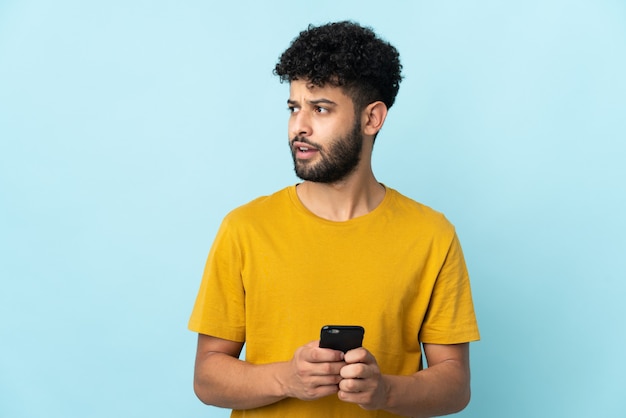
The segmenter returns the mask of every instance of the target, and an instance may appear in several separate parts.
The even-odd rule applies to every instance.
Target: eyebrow
[[[323,104],[326,105],[336,106],[338,104],[331,100],[323,98],[319,98],[321,99],[312,100],[308,100],[307,103],[315,106]],[[295,100],[288,99],[287,102],[288,105],[295,105],[299,104],[299,102]]]

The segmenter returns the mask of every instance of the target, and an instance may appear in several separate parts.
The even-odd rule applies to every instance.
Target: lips
[[[311,145],[300,141],[295,141],[292,143],[292,147],[295,157],[302,159],[306,159],[310,158],[314,155],[320,151]]]

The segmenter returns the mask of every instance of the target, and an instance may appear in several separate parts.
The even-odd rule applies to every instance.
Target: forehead
[[[290,82],[290,101],[304,101],[317,100],[323,98],[330,100],[338,104],[344,105],[348,103],[352,104],[352,100],[344,91],[341,87],[334,86],[328,83],[323,86],[316,85],[307,80],[294,80]]]

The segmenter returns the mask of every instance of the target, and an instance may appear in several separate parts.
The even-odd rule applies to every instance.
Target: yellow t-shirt
[[[189,330],[246,344],[246,361],[255,364],[288,361],[298,347],[318,338],[322,325],[362,325],[365,329],[364,346],[374,355],[382,372],[386,374],[409,375],[421,369],[421,343],[450,344],[469,342],[479,339],[466,266],[454,228],[443,215],[388,188],[381,204],[369,214],[343,222],[329,221],[316,216],[306,209],[297,197],[295,185],[266,197],[262,197],[234,210],[225,217],[210,251],[198,296],[189,323]],[[235,417],[376,417],[395,416],[381,411],[366,411],[355,405],[342,402],[334,395],[315,401],[287,399],[266,407],[245,411],[232,411]]]

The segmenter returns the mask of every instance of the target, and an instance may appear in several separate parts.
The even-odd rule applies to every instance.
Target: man
[[[427,417],[453,413],[466,407],[470,397],[469,342],[479,339],[466,268],[454,228],[442,215],[377,182],[371,169],[372,147],[398,91],[401,67],[397,50],[368,29],[347,21],[305,29],[282,55],[274,72],[290,85],[288,130],[295,171],[303,182],[239,207],[226,216],[212,246],[188,328],[199,333],[194,382],[195,393],[204,403],[231,408],[235,417],[372,417],[401,416]],[[319,329],[326,324],[361,325],[366,329],[362,347],[345,352],[319,347]],[[238,359],[245,342],[246,360]],[[422,347],[429,367],[423,369]]]

